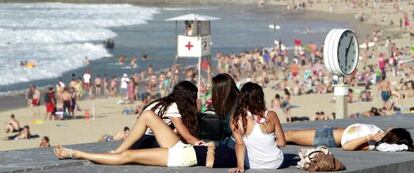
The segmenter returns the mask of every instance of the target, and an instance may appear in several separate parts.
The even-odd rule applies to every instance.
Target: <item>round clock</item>
[[[357,39],[355,35],[351,30],[347,29],[332,29],[328,34],[325,40],[324,45],[324,62],[327,70],[336,75],[341,76],[350,75],[356,68],[358,62],[359,54],[359,47]]]

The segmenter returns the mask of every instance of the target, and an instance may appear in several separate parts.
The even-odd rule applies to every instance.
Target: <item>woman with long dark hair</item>
[[[239,102],[239,98],[240,92],[235,82],[232,77],[228,74],[226,73],[222,73],[217,75],[213,78],[212,91],[212,100],[214,109],[216,113],[223,117],[226,122],[225,132],[224,137],[231,137],[230,118],[236,113],[238,106]]]
[[[137,123],[140,116],[146,111],[150,111],[159,116],[163,120],[165,124],[175,129],[184,143],[198,145],[205,142],[199,140],[196,136],[197,128],[197,120],[196,116],[197,110],[196,104],[197,94],[197,87],[192,83],[188,81],[181,81],[175,85],[172,92],[168,96],[155,100],[144,107],[143,112],[139,115],[136,123],[131,130],[130,135],[117,149],[112,152],[116,153],[120,153],[129,149],[133,146],[132,149],[157,147],[156,140],[151,129],[149,128],[145,131],[145,135],[138,133],[140,128]]]
[[[276,113],[272,111],[267,111],[262,86],[248,81],[241,89],[240,97],[241,99],[237,113],[232,116],[231,126],[236,143],[236,154],[238,161],[237,171],[243,171],[244,166],[245,146],[247,150],[249,164],[251,169],[276,169],[280,167],[284,159],[283,152],[278,147],[283,147],[286,143],[284,133]]]
[[[152,111],[145,111],[139,116],[133,129],[133,135],[139,138],[143,136],[148,127],[151,129],[160,147],[156,148],[144,149],[127,150],[117,153],[95,153],[87,152],[65,148],[59,145],[54,148],[55,155],[60,159],[76,159],[89,160],[98,164],[111,165],[121,165],[133,163],[135,164],[159,166],[178,167],[203,166],[211,168],[219,168],[234,167],[236,164],[234,150],[226,148],[226,146],[215,147],[214,143],[209,143],[202,146],[195,146],[188,144],[184,144],[173,130],[164,123],[160,116],[159,116]]]
[[[240,97],[240,92],[232,76],[226,73],[220,73],[213,78],[212,91],[212,100],[214,109],[216,113],[223,117],[224,121],[224,130],[223,139],[220,143],[220,145],[223,145],[235,150],[238,155],[243,154],[245,149],[244,145],[236,144],[235,140],[232,136],[231,123],[231,117],[235,115],[239,107]],[[248,155],[242,158],[241,162],[245,162],[243,164],[239,163],[239,158],[237,158],[237,168],[234,168],[228,171],[231,172],[244,172],[244,167],[249,168]],[[239,153],[242,151],[243,149],[243,153]]]

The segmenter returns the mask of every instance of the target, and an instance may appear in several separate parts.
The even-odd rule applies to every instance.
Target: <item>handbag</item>
[[[299,155],[301,159],[298,163],[298,167],[307,171],[311,172],[326,171],[324,172],[331,171],[337,171],[344,170],[346,169],[344,165],[337,159],[334,156],[331,152],[329,152],[328,148],[322,146],[315,149],[303,149],[299,151]]]
[[[198,113],[198,136],[200,139],[215,140],[220,140],[224,139],[225,135],[225,130],[224,130],[226,122],[225,121],[223,117],[215,113],[214,111],[208,110],[208,111],[200,113]]]

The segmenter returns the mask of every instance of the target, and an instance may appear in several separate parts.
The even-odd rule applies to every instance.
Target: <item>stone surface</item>
[[[59,160],[54,156],[52,148],[46,148],[44,149],[34,149],[0,152],[0,172],[52,172],[61,173],[84,172],[88,173],[97,172],[172,172],[196,172],[200,173],[217,172],[226,172],[228,169],[208,169],[203,167],[181,168],[170,168],[134,165],[114,166],[98,165],[88,161],[76,160]],[[339,148],[330,149],[334,154],[347,168],[346,172],[360,173],[364,172],[393,173],[397,172],[402,173],[409,173],[414,171],[414,153],[408,152],[387,153],[372,151],[355,151],[349,152],[343,151]],[[313,128],[325,125],[335,127],[345,127],[354,123],[372,123],[384,129],[392,127],[401,127],[406,128],[414,135],[414,114],[410,115],[401,115],[389,117],[380,117],[352,119],[312,122],[300,122],[283,125],[284,130],[292,130]],[[261,172],[265,173],[276,172],[286,173],[303,172],[295,167],[296,162],[298,161],[297,152],[300,146],[290,145],[283,149],[285,156],[285,162],[283,168],[278,170],[250,170],[246,172]],[[111,150],[120,144],[119,143],[103,143],[83,144],[68,146],[71,148],[94,152],[103,152]]]

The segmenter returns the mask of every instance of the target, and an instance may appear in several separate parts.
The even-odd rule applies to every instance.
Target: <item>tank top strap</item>
[[[245,111],[247,112],[247,116],[252,117],[254,118],[251,112],[249,111]]]
[[[268,113],[269,111],[266,110],[264,116],[265,119],[267,119]]]

